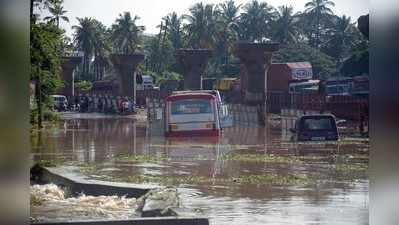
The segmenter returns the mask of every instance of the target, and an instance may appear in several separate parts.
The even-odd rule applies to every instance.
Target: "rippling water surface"
[[[66,164],[79,165],[82,173],[93,179],[178,186],[182,202],[181,214],[210,217],[211,224],[328,224],[363,225],[368,224],[368,192],[369,188],[367,172],[368,152],[369,148],[367,140],[345,138],[341,143],[296,144],[290,141],[290,133],[278,124],[272,124],[265,128],[249,126],[244,124],[225,129],[221,138],[165,139],[162,135],[162,130],[159,125],[136,121],[131,118],[117,118],[97,116],[93,118],[78,116],[71,114],[68,118],[38,134],[32,136],[32,158],[36,161],[43,160]],[[46,211],[38,209],[35,213],[46,216]]]

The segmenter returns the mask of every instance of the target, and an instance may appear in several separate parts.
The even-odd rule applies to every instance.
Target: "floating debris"
[[[177,216],[177,214],[171,209],[179,207],[179,199],[178,194],[176,188],[167,188],[163,189],[158,189],[152,190],[138,200],[139,204],[138,211],[141,211],[143,217],[166,216]]]
[[[54,219],[59,220],[70,220],[70,218],[89,219],[123,219],[134,218],[138,216],[135,210],[137,209],[137,200],[134,198],[130,198],[114,196],[88,196],[84,194],[74,197],[67,198],[64,190],[56,185],[54,184],[48,184],[44,185],[34,185],[30,187],[31,211],[31,219],[35,221],[39,221],[51,219],[53,221]]]

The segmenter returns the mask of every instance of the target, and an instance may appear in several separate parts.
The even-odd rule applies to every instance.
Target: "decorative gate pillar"
[[[74,56],[68,57],[70,56],[66,57],[62,57],[61,65],[62,71],[62,78],[64,85],[64,86],[60,92],[60,94],[70,97],[74,95],[74,83],[73,85],[74,80],[73,73],[76,67],[81,63],[82,59],[82,57]]]
[[[208,61],[212,53],[212,51],[208,49],[178,49],[175,54],[178,62],[179,62],[183,69],[184,75],[183,73],[184,79],[184,90],[202,90],[202,81],[201,77],[204,71]]]
[[[118,75],[118,80],[120,84],[119,87],[120,87],[119,94],[122,96],[127,96],[132,97],[136,100],[136,73],[137,67],[144,59],[146,55],[140,53],[127,54],[129,55],[121,54],[112,54],[111,59],[117,71]]]
[[[245,67],[245,71],[241,71],[241,78],[246,85],[243,90],[244,94],[244,99],[247,104],[256,105],[263,104],[265,103],[266,89],[266,80],[267,72],[270,67],[273,52],[278,51],[279,47],[279,43],[258,43],[238,42],[235,47],[234,54],[239,58],[241,63]]]

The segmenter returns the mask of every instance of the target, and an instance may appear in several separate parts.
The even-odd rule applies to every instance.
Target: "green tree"
[[[159,74],[163,72],[171,69],[175,62],[174,49],[170,40],[166,38],[164,42],[160,43],[159,36],[154,37],[150,37],[144,44],[144,51],[147,56],[146,62],[145,62],[147,70],[152,71]]]
[[[63,0],[30,0],[30,20],[32,23],[36,23],[36,21],[39,16],[39,14],[35,13],[35,9],[37,10],[41,10],[50,8],[53,5],[58,4],[62,4]]]
[[[136,49],[140,48],[140,38],[142,33],[146,28],[143,26],[139,26],[135,23],[141,18],[137,16],[132,17],[130,12],[124,12],[124,14],[120,14],[111,28],[112,32],[111,38],[113,42],[114,51],[120,53],[126,54],[130,54],[136,51]]]
[[[93,51],[94,56],[93,65],[92,64],[94,71],[94,81],[103,79],[105,74],[105,69],[110,68],[111,64],[109,57],[111,50],[110,32],[107,29],[102,23],[96,20],[93,20],[93,24],[95,28],[95,37],[96,37],[93,42],[94,42],[94,53]]]
[[[336,17],[334,21],[334,25],[330,30],[330,37],[324,45],[323,51],[329,55],[335,58],[338,66],[342,63],[343,59],[348,57],[352,48],[356,45],[356,43],[360,41],[361,37],[359,32],[355,27],[354,23],[351,23],[351,18],[344,15],[341,17]]]
[[[213,49],[215,43],[216,33],[216,29],[217,17],[219,13],[212,4],[203,5],[202,3],[197,3],[189,9],[191,15],[186,15],[182,16],[189,22],[185,27],[187,35],[187,46],[194,49],[203,48]]]
[[[30,59],[31,63],[30,74],[30,80],[35,81],[37,85],[36,98],[37,108],[32,110],[31,115],[37,115],[37,119],[39,127],[41,129],[42,112],[43,104],[47,109],[51,101],[49,96],[55,93],[62,86],[62,82],[59,77],[61,69],[61,51],[60,47],[63,39],[63,32],[53,24],[37,23],[39,24],[31,23],[30,38]]]
[[[276,12],[274,8],[265,2],[260,3],[256,0],[252,0],[252,1],[244,5],[243,11],[240,16],[240,26],[239,32],[240,36],[240,40],[250,41],[251,42],[255,41],[260,42],[264,41],[264,39],[270,39],[272,35],[271,34],[271,25],[276,16]]]
[[[309,38],[310,44],[313,47],[319,48],[321,43],[321,38],[322,30],[326,28],[324,27],[333,14],[332,9],[335,5],[335,3],[331,1],[327,0],[312,0],[305,4],[305,17],[304,17],[306,22],[305,26],[309,26],[310,30],[310,34]]]
[[[76,48],[84,53],[82,68],[83,66],[83,70],[82,72],[83,78],[89,79],[89,72],[90,62],[93,55],[97,39],[96,35],[97,33],[95,25],[94,19],[86,17],[84,18],[77,18],[79,25],[71,27],[75,30],[74,37],[74,41]]]
[[[65,20],[63,21],[69,22],[69,20],[67,16],[64,15],[68,12],[65,10],[64,9],[62,5],[63,1],[63,0],[61,1],[52,2],[48,9],[52,16],[45,17],[44,20],[48,21],[51,23],[55,23],[58,28],[59,26],[60,20]]]
[[[278,9],[277,19],[276,20],[273,27],[274,32],[274,38],[272,38],[282,44],[294,43],[299,41],[301,38],[301,31],[298,25],[299,21],[299,14],[297,13],[295,14],[292,6],[280,6]]]
[[[357,76],[366,74],[367,76],[369,73],[369,54],[368,47],[369,49],[369,44],[367,40],[364,40],[356,44],[356,46],[352,49],[351,56],[344,61],[340,69],[340,71],[343,76]]]
[[[314,76],[316,78],[324,79],[337,74],[336,65],[335,67],[334,59],[317,49],[313,48],[306,44],[290,44],[281,49],[275,54],[274,59],[277,62],[298,62],[307,61],[311,63],[312,65]]]
[[[179,17],[176,12],[173,12],[164,17],[163,20],[165,24],[165,28],[168,39],[172,42],[172,45],[174,49],[178,49],[182,47],[182,38],[183,34],[182,27],[182,17]]]
[[[225,65],[229,64],[229,59],[232,54],[232,49],[234,44],[238,38],[238,30],[239,10],[241,5],[236,6],[233,0],[229,0],[218,5],[220,12],[220,16],[218,17],[217,36],[217,41],[215,50],[216,52],[216,57],[220,58],[217,60],[219,64]]]

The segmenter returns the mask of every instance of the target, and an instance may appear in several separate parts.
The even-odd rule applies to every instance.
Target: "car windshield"
[[[303,122],[305,131],[306,130],[329,130],[333,129],[333,122],[331,118],[305,118]]]
[[[172,102],[171,108],[171,112],[173,115],[186,114],[194,114],[211,113],[212,111],[211,105],[209,100],[197,99],[188,99],[186,100],[180,100]]]
[[[65,98],[63,97],[54,97],[54,100],[57,101],[65,101]]]

